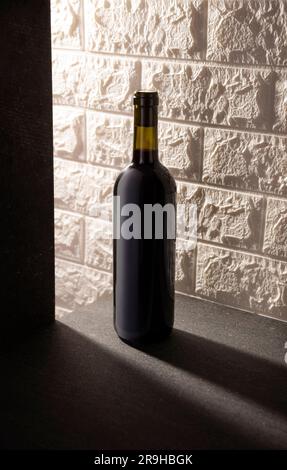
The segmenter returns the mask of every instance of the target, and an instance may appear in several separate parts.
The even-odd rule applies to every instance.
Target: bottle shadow
[[[157,364],[147,363],[145,357],[123,344],[113,336],[109,347],[62,323],[55,324],[19,344],[1,356],[0,362],[3,385],[0,389],[1,417],[0,447],[10,449],[183,449],[284,448],[287,442],[286,435],[282,431],[269,432],[253,424],[247,432],[241,421],[219,412],[212,389],[208,407],[198,392],[196,380],[190,394],[187,385],[184,394],[177,384],[172,384]],[[210,341],[175,329],[174,334],[165,342],[145,348],[145,352],[180,369],[217,383],[226,388],[279,409],[286,394],[286,382],[283,388],[283,376],[281,369]],[[272,388],[264,374],[268,375],[276,386],[282,385],[280,393]],[[267,391],[259,391],[262,385],[268,387]]]
[[[282,358],[282,367],[278,364],[233,347],[228,346],[175,328],[173,334],[159,344],[146,344],[138,349],[169,364],[222,387],[226,390],[252,400],[255,403],[278,412],[282,415],[287,415],[287,370]]]

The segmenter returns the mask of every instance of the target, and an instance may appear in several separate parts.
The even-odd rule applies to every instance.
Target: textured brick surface
[[[198,245],[197,266],[196,293],[216,301],[233,306],[250,309],[250,310],[287,320],[287,263],[266,259],[256,256],[205,245]]]
[[[273,199],[269,198],[267,206],[266,223],[265,231],[264,250],[265,253],[280,257],[287,259],[287,200],[283,200]]]
[[[187,248],[185,240],[177,238],[176,243],[176,255],[175,278],[175,289],[179,292],[187,294],[191,294],[194,292],[195,278],[195,250]]]
[[[86,0],[86,36],[87,46],[89,50],[117,53],[137,54],[149,56],[199,58],[204,56],[205,48],[205,30],[207,1],[203,0],[162,0],[152,1],[148,0],[132,1],[118,0],[113,2]]]
[[[58,307],[70,310],[75,310],[78,306],[92,305],[102,296],[110,294],[112,289],[112,274],[106,273],[80,265],[71,263],[63,260],[57,259],[56,262],[56,301]]]
[[[200,177],[200,172],[203,148],[203,130],[200,128],[189,126],[160,122],[159,125],[159,138],[160,148],[159,153],[162,163],[167,166],[175,177],[191,180],[198,181]]]
[[[54,156],[59,157],[78,160],[85,160],[85,119],[83,111],[68,107],[60,106],[54,106],[53,113],[54,152]]]
[[[277,132],[281,132],[287,135],[287,71],[281,73],[281,79],[278,80],[276,84],[274,98],[275,120],[274,127],[273,125],[273,130]]]
[[[68,259],[78,261],[83,261],[83,243],[84,221],[83,217],[76,215],[67,213],[59,210],[55,210],[55,249],[56,255]]]
[[[134,91],[140,87],[140,65],[138,61],[116,58],[111,58],[80,53],[55,50],[53,56],[53,88],[54,104],[60,104],[73,105],[100,110],[112,110],[131,111],[131,97]]]
[[[211,0],[208,17],[208,45],[207,58],[211,60],[242,64],[246,63],[251,64],[283,64],[287,65],[287,50],[286,46],[287,26],[287,5],[285,0],[250,0],[246,1],[230,0]]]
[[[81,26],[81,0],[51,0],[51,18],[52,42],[53,46],[80,48],[82,43],[81,39],[82,35]]]
[[[284,76],[269,70],[258,70],[202,66],[196,65],[186,65],[181,63],[149,61],[143,64],[143,84],[145,88],[156,88],[160,93],[162,104],[162,116],[177,119],[181,119],[243,128],[263,130],[271,130],[277,122],[277,130],[283,133],[285,124],[280,121],[282,117],[281,106],[283,106],[283,98],[278,91],[277,96],[276,109],[274,109],[274,90],[281,86],[284,81]]]
[[[122,168],[131,162],[132,155],[133,135],[133,121],[131,117],[113,115],[102,113],[89,111],[87,114],[87,148],[88,160],[92,163],[117,167]],[[203,148],[203,130],[200,128],[189,126],[159,121],[160,160],[171,170],[174,176],[198,181],[199,177]]]
[[[273,136],[263,136],[256,134],[241,133],[232,131],[225,131],[217,129],[205,129],[203,172],[203,182],[239,188],[273,193],[287,196],[287,139]]]
[[[130,163],[132,155],[133,135],[133,120],[129,117],[112,115],[96,112],[89,111],[87,114],[87,150],[88,160],[92,163],[103,165],[114,166],[122,168]]]
[[[139,0],[132,1],[52,0],[54,132],[56,228],[57,255],[61,258],[58,268],[58,316],[66,315],[79,305],[94,302],[111,280],[112,266],[112,244],[104,232],[111,225],[113,184],[119,171],[131,162],[133,137],[132,94],[139,88],[157,89],[160,95],[159,124],[159,157],[177,179],[178,203],[197,204],[197,235],[199,247],[182,239],[182,234],[178,228],[176,264],[176,290],[189,295],[195,295],[286,320],[287,250],[287,2],[283,0]]]
[[[54,169],[55,191],[55,203],[56,207],[70,210],[96,217],[101,217],[105,219],[111,219],[112,203],[112,191],[114,182],[116,178],[117,172],[111,169],[105,169],[87,165],[83,166],[79,163],[60,160],[55,160]]]
[[[99,219],[86,218],[86,255],[85,260],[87,264],[93,267],[101,269],[108,271],[112,271],[112,222],[107,221]]]
[[[228,246],[241,247],[252,249],[259,249],[263,217],[263,199],[256,196],[251,196],[240,193],[201,187],[187,183],[178,183],[178,202],[188,204],[196,204],[197,208],[197,230],[198,238],[224,244]]]

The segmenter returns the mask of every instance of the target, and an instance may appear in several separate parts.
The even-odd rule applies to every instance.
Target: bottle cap
[[[157,106],[159,103],[159,99],[158,92],[155,90],[139,90],[137,91],[136,91],[133,97],[133,103],[134,105],[147,106]]]

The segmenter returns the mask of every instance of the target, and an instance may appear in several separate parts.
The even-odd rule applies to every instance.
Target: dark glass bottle
[[[156,341],[168,335],[172,330],[174,318],[175,237],[168,230],[176,221],[176,184],[168,170],[159,162],[158,153],[157,113],[158,105],[158,92],[145,90],[135,92],[134,99],[134,141],[132,162],[117,178],[114,188],[114,208],[114,227],[115,231],[113,243],[114,259],[113,271],[114,279],[114,326],[119,338],[134,345],[152,341]],[[153,222],[152,231],[147,239],[147,224],[144,211],[147,204],[151,207],[163,207],[167,204],[174,209],[174,220],[170,220],[172,214],[162,211],[162,237],[155,229],[155,215],[153,215]],[[133,204],[140,208],[140,221],[134,219],[130,227],[133,236],[127,238],[122,229],[125,222],[129,224],[134,211],[130,212],[125,204]]]

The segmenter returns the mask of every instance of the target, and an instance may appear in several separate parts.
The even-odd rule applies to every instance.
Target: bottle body
[[[114,187],[114,195],[117,199],[116,217],[118,226],[118,237],[113,240],[114,308],[114,327],[119,337],[129,343],[141,343],[149,341],[156,341],[168,335],[172,330],[174,318],[174,288],[175,266],[175,234],[168,233],[168,217],[174,217],[175,224],[176,190],[175,181],[168,171],[159,161],[157,155],[157,148],[139,149],[134,149],[132,162],[118,177]],[[145,212],[147,206],[151,208],[158,208],[162,233],[156,233],[155,224],[156,210],[153,214],[153,224],[151,232],[147,235],[146,231],[147,223]],[[122,229],[134,208],[137,208],[137,217],[130,225],[133,231],[131,237]],[[160,212],[163,207],[174,207],[174,213]]]

